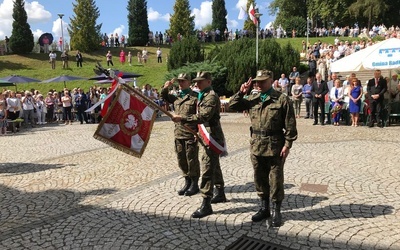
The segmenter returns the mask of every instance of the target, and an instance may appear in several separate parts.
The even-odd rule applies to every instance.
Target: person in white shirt
[[[35,101],[33,97],[32,98],[32,94],[30,91],[27,91],[26,90],[25,95],[22,99],[22,104],[24,119],[24,123],[26,127],[28,124],[28,119],[30,122],[32,127],[35,127],[34,114],[34,110],[36,107]]]
[[[162,63],[162,52],[159,46],[156,52],[157,57],[157,61],[158,63]]]
[[[286,94],[287,95],[288,95],[289,85],[289,81],[286,77],[285,74],[281,74],[281,78],[278,80],[279,84],[280,85],[282,89],[282,93]]]
[[[38,94],[36,102],[37,112],[36,110],[37,120],[38,120],[37,124],[45,124],[48,122],[45,122],[46,116],[47,111],[45,102],[44,101],[43,96],[42,94]]]
[[[330,98],[332,105],[332,115],[333,121],[335,126],[339,126],[340,117],[340,113],[343,103],[344,92],[343,91],[343,87],[341,87],[341,82],[338,78],[334,81],[334,85],[330,91]]]
[[[49,55],[49,59],[51,64],[52,69],[55,69],[56,63],[56,56],[57,56],[55,52],[53,51],[51,51]]]
[[[147,63],[148,56],[148,52],[146,48],[145,47],[142,51],[142,61],[145,63]]]

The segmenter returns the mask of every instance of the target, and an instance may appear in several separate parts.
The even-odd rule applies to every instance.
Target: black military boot
[[[178,191],[178,195],[184,195],[187,190],[188,190],[191,185],[191,181],[190,177],[186,176],[185,177],[185,183],[182,189]]]
[[[195,211],[192,215],[192,218],[202,218],[206,216],[211,215],[213,212],[211,205],[211,198],[209,197],[205,198],[203,198],[203,201],[201,207]]]
[[[251,217],[253,222],[258,222],[264,220],[262,219],[267,219],[271,217],[269,204],[269,200],[261,199],[261,207],[259,211]]]
[[[282,224],[281,207],[281,202],[277,202],[273,204],[272,224],[273,227],[280,227]]]
[[[198,181],[199,177],[194,177],[192,178],[191,179],[191,184],[190,186],[184,194],[186,196],[191,196],[196,194],[199,193],[200,190],[198,185]]]
[[[217,187],[216,186],[215,191],[213,198],[211,199],[211,203],[213,204],[218,203],[225,202],[227,201],[224,190],[224,187]]]

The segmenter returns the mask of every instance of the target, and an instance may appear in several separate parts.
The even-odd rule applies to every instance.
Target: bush
[[[168,60],[168,71],[172,70],[177,69],[185,65],[185,64],[199,62],[204,60],[203,54],[201,52],[201,46],[197,38],[193,36],[193,37],[184,38],[182,41],[175,42],[172,47],[170,53]]]
[[[292,67],[299,65],[299,54],[290,44],[286,45],[282,48],[274,39],[265,39],[259,41],[259,56],[258,65],[256,65],[256,46],[255,39],[244,38],[242,39],[236,40],[223,47],[217,47],[210,52],[207,59],[213,59],[219,64],[227,68],[227,90],[233,92],[237,91],[242,83],[248,80],[249,77],[255,77],[257,69],[267,69],[273,71],[275,78],[278,79],[281,73],[287,73],[291,72]]]
[[[226,88],[227,68],[217,63],[213,62],[199,62],[197,63],[190,63],[180,68],[170,71],[165,77],[166,81],[178,76],[181,72],[182,73],[190,74],[193,80],[196,76],[197,72],[202,71],[207,71],[211,73],[213,79],[212,82],[212,86],[215,92],[220,96],[225,96],[230,94]]]

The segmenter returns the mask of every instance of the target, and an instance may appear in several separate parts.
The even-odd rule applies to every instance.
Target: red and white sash
[[[227,149],[225,141],[222,145],[220,144],[213,138],[211,136],[204,125],[205,124],[198,124],[199,134],[205,144],[209,146],[211,150],[212,150],[218,154],[227,154]]]

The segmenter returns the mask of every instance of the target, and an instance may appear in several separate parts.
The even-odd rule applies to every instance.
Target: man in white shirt
[[[287,95],[288,95],[289,85],[289,81],[285,76],[285,74],[281,74],[281,78],[278,80],[279,84],[280,85],[282,89],[282,93],[286,94]]]
[[[159,46],[156,52],[157,58],[158,63],[162,63],[162,52],[160,48]]]

